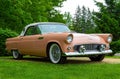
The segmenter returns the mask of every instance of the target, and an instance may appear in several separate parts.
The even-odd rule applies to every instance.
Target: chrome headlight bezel
[[[72,35],[68,35],[66,39],[67,43],[71,43],[73,40],[73,36]]]
[[[109,43],[113,42],[112,41],[112,36],[108,36],[107,41]]]

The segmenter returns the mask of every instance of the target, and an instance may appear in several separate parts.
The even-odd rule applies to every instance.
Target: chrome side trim
[[[82,56],[93,55],[106,54],[111,54],[112,52],[112,50],[106,50],[101,52],[97,51],[87,51],[83,53],[80,53],[76,51],[77,52],[65,52],[63,56]]]

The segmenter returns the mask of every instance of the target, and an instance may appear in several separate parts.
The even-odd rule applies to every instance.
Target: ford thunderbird
[[[52,63],[62,63],[66,61],[67,57],[90,57],[88,58],[92,61],[102,61],[104,58],[106,54],[111,54],[112,52],[112,51],[109,44],[111,43],[112,39],[112,35],[110,34],[93,34],[75,33],[71,32],[69,28],[65,25],[61,23],[47,22],[41,22],[37,23],[33,23],[26,26],[25,27],[19,36],[12,38],[8,38],[6,41],[6,47],[7,51],[12,53],[14,59],[20,59],[25,55],[31,55],[43,57],[48,57]]]

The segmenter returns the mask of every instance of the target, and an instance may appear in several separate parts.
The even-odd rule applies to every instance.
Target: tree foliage
[[[92,14],[90,10],[89,9],[88,7],[87,10],[84,6],[81,8],[78,6],[76,10],[75,17],[74,15],[73,22],[73,27],[76,32],[83,32],[87,33],[92,32],[94,31],[95,25],[92,19]]]
[[[71,16],[70,12],[65,12],[64,15],[65,24],[72,30],[73,29],[72,25],[73,27],[72,15]]]
[[[62,13],[61,15],[60,12],[57,10],[55,10],[55,7],[61,7],[63,1],[66,1],[64,0],[55,0],[57,1],[51,0],[0,0],[0,6],[1,4],[0,11],[0,27],[6,29],[4,28],[8,28],[18,32],[20,32],[25,25],[30,23],[33,22],[40,22],[49,21],[60,22],[64,22],[63,17]]]
[[[120,26],[120,16],[119,18],[120,14],[120,1],[118,0],[105,0],[105,4],[104,4],[100,2],[95,1],[97,6],[98,6],[100,11],[98,12],[94,12],[94,20],[97,26],[97,32],[99,29],[99,32],[108,33],[112,33],[114,38],[114,40],[118,40],[120,37],[119,38],[120,34],[120,28],[119,30]]]
[[[7,29],[3,30],[4,29],[0,28],[0,56],[10,55],[6,52],[5,47],[6,49],[5,42],[8,37],[9,38],[14,37],[18,35],[17,33]]]

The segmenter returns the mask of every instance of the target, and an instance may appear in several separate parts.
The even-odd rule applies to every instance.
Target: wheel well
[[[14,51],[15,49],[11,49],[10,52]],[[16,51],[17,51],[18,50],[16,50]]]
[[[52,44],[56,44],[60,46],[59,44],[55,42],[51,42],[47,44],[47,47],[46,52],[48,58],[49,56],[49,49]],[[62,47],[60,47],[60,48],[61,48]]]
[[[20,54],[22,55],[20,51],[17,49],[12,49],[11,48],[10,53],[12,53],[12,51],[16,51]]]
[[[11,49],[10,52],[15,51],[13,50],[18,51],[18,49],[17,49]]]

